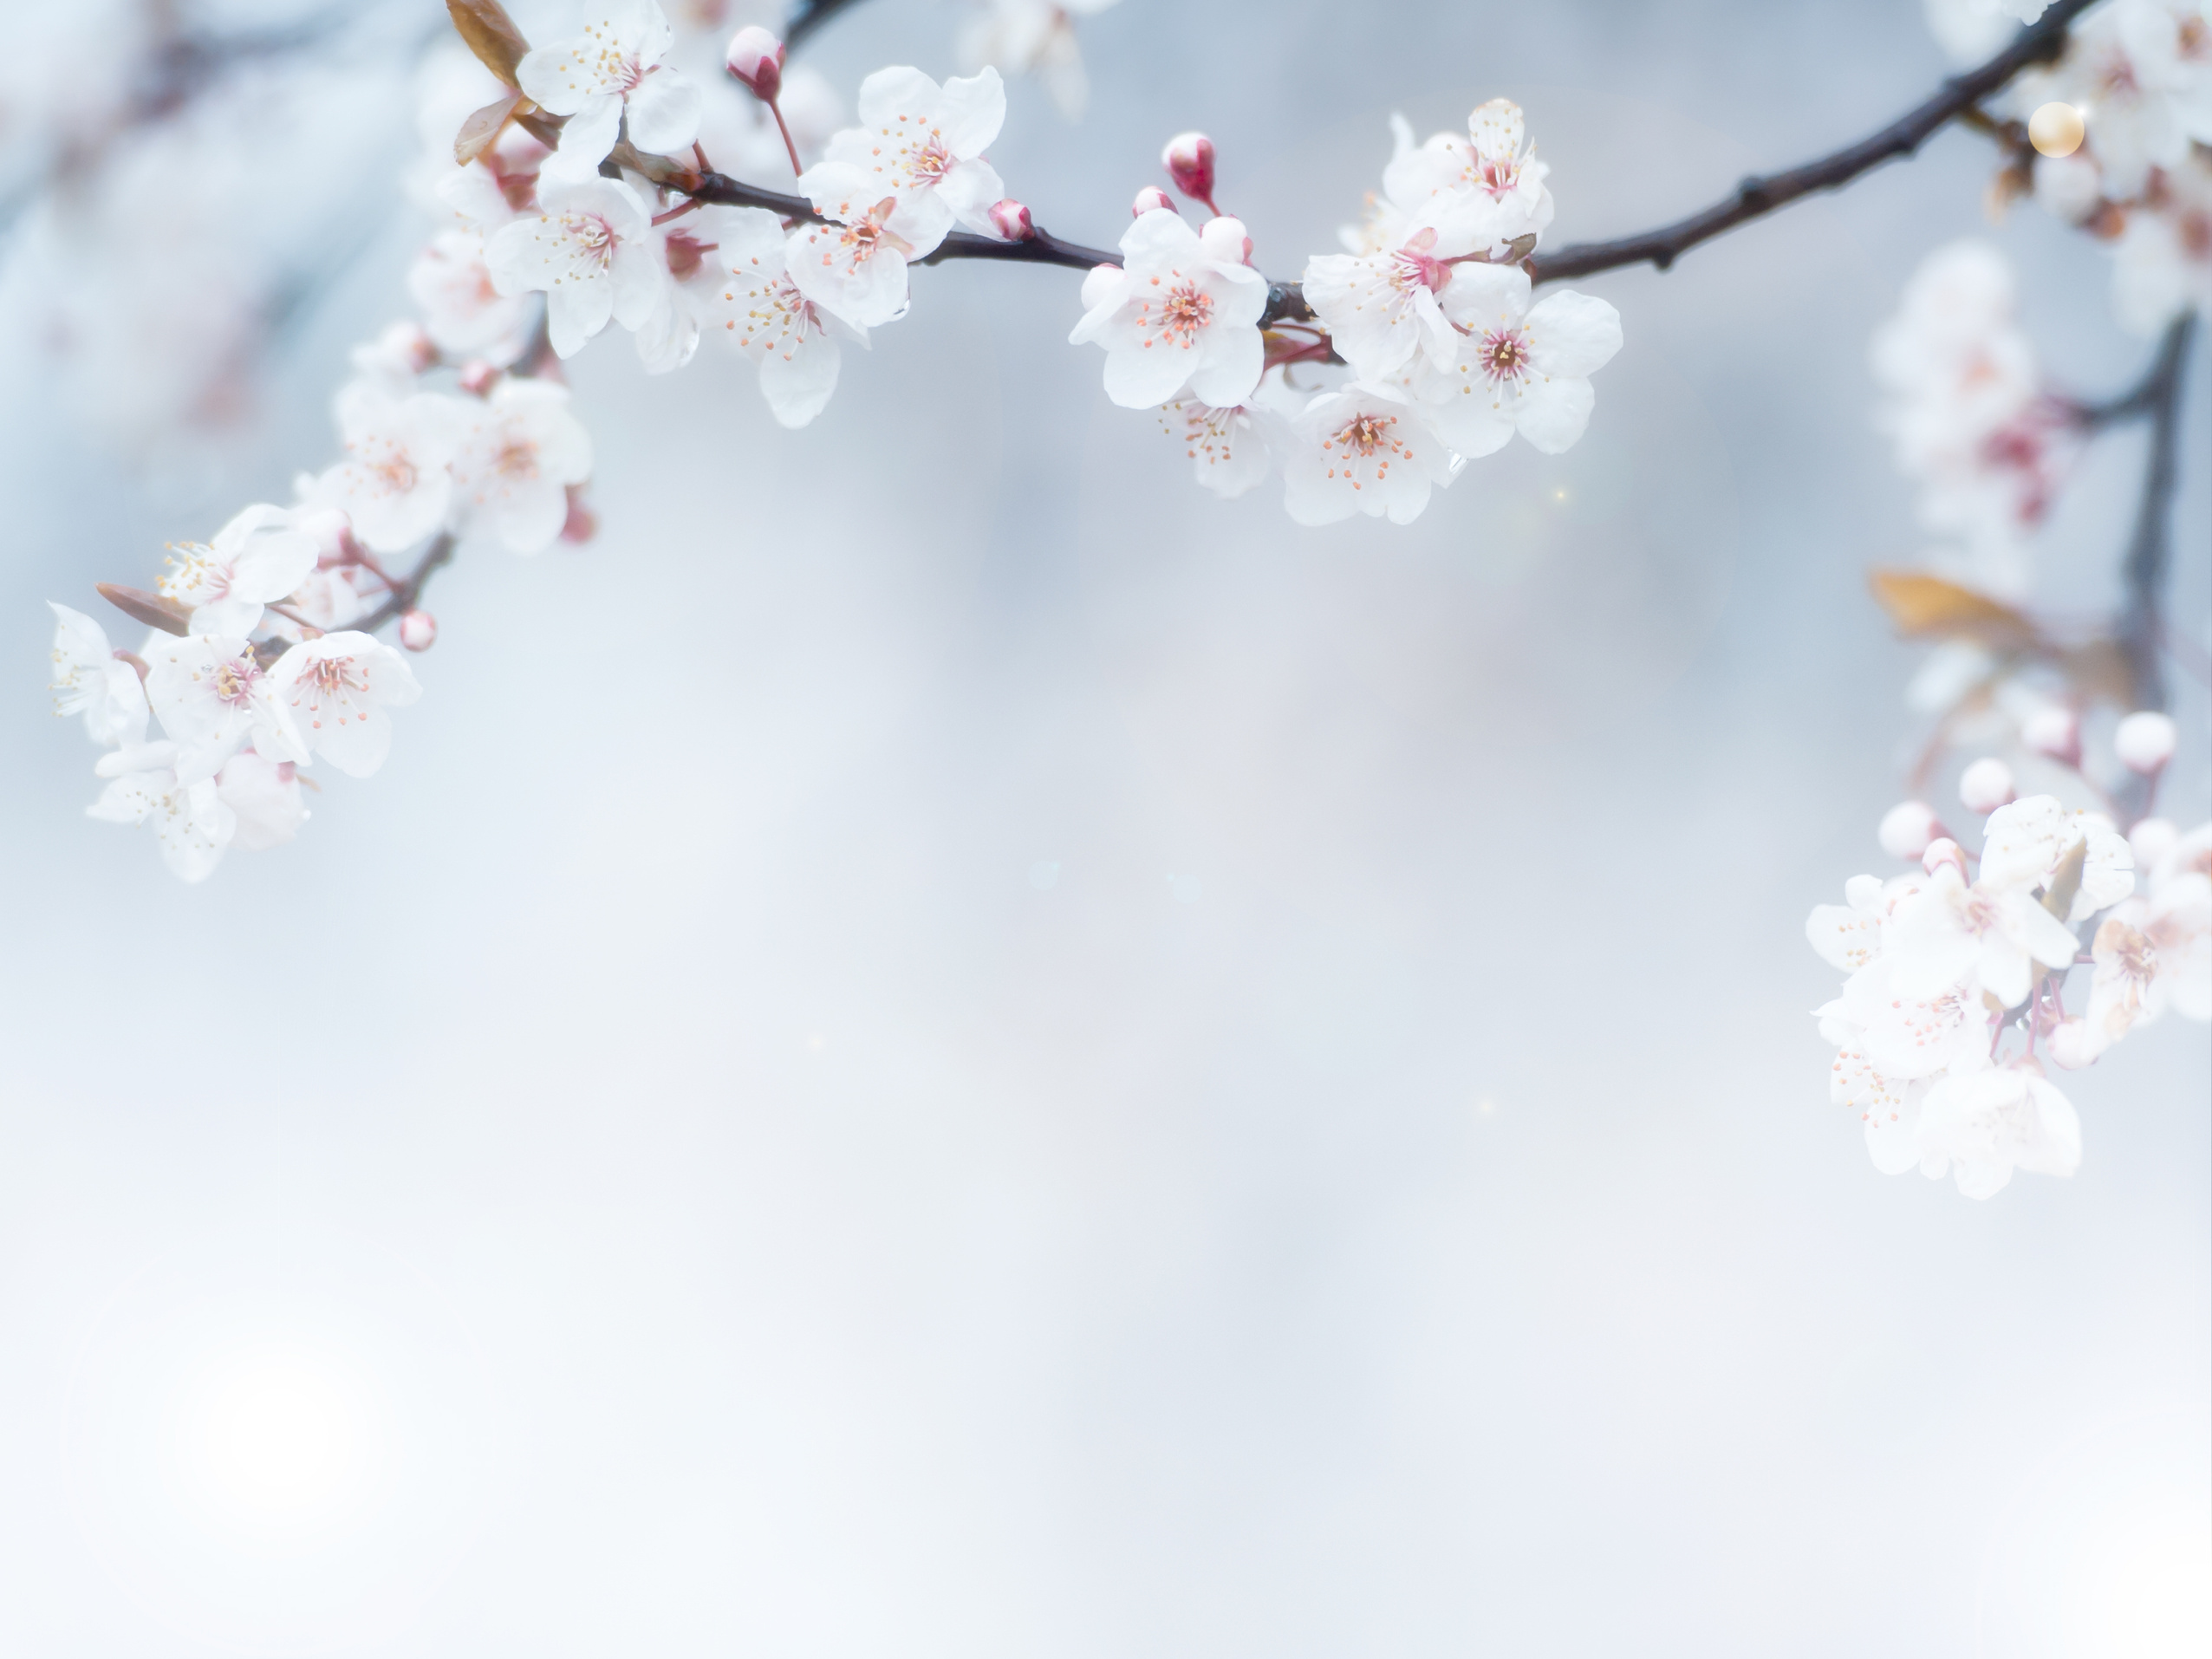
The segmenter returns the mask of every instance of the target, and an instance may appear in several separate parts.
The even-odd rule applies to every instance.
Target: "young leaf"
[[[96,590],[106,599],[135,620],[156,628],[180,636],[189,635],[190,610],[178,602],[163,595],[118,584],[103,582],[96,584]]]
[[[1877,599],[1904,637],[1968,637],[1996,649],[2020,649],[2035,643],[2039,632],[2026,615],[1988,596],[1942,578],[1921,572],[1877,569],[1870,573],[1870,584]]]
[[[446,0],[455,29],[476,56],[504,83],[512,88],[517,85],[516,68],[530,47],[498,0]]]

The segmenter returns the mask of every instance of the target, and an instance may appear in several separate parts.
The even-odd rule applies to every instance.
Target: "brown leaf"
[[[1921,572],[1877,569],[1870,573],[1870,584],[1876,598],[1904,638],[1964,637],[1999,650],[2019,650],[2035,645],[2040,638],[2035,624],[2024,614],[1987,595],[1941,577]]]
[[[2125,711],[2135,707],[2134,671],[2124,651],[2116,640],[2099,639],[2062,651],[2059,662],[2069,682],[2085,696],[2107,702]]]
[[[491,147],[519,106],[526,101],[519,92],[511,93],[472,113],[460,127],[453,146],[457,164],[465,166]]]
[[[498,0],[446,0],[455,29],[476,56],[504,84],[517,87],[516,68],[530,47]]]
[[[96,583],[96,589],[101,595],[133,619],[152,627],[182,637],[190,634],[190,609],[166,596],[116,583]]]
[[[2066,921],[2083,879],[2087,849],[2085,838],[2075,841],[2047,882],[2041,902],[2048,912],[2062,922]]]

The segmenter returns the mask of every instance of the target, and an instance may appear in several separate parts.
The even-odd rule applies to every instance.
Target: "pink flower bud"
[[[1933,841],[1944,833],[1935,812],[1924,803],[1909,800],[1892,808],[1882,819],[1877,836],[1883,852],[1893,857],[1908,860],[1920,858]]]
[[[1207,257],[1228,263],[1248,263],[1253,244],[1241,221],[1231,217],[1218,216],[1206,223],[1200,232],[1201,244]]]
[[[2079,1070],[2093,1064],[2107,1044],[2101,1042],[2087,1021],[2078,1017],[2063,1019],[2047,1033],[2045,1051],[2053,1064],[2066,1070]]]
[[[2176,746],[2176,729],[2170,717],[2157,712],[2143,711],[2128,715],[2119,722],[2113,737],[2114,751],[2125,766],[2140,775],[2155,777],[2170,760]]]
[[[479,397],[487,396],[501,372],[485,359],[473,359],[465,364],[459,372],[459,388],[465,393]]]
[[[2043,709],[2028,717],[2022,725],[2021,736],[2024,745],[2033,751],[2069,766],[2078,766],[2081,757],[2079,719],[2072,710],[2054,706]]]
[[[990,211],[990,217],[994,228],[1002,239],[1012,242],[1031,240],[1036,234],[1030,210],[1023,204],[1011,198],[997,202]]]
[[[1133,206],[1133,218],[1140,218],[1148,212],[1162,209],[1173,211],[1173,202],[1164,191],[1156,186],[1148,185],[1137,192]]]
[[[435,642],[437,625],[434,616],[427,611],[411,608],[401,615],[399,624],[399,638],[403,647],[412,652],[425,652]]]
[[[1959,790],[1961,801],[1971,812],[1986,816],[2015,799],[2014,779],[2007,764],[1993,757],[1981,758],[1970,764],[1961,777]]]
[[[561,539],[575,544],[587,543],[595,537],[598,527],[596,517],[585,502],[580,490],[570,485],[568,491],[568,515],[560,533]]]
[[[784,45],[766,29],[751,24],[738,29],[731,40],[725,56],[725,64],[732,75],[747,86],[764,102],[774,102],[780,92]]]
[[[1215,152],[1210,138],[1200,133],[1191,132],[1177,135],[1168,142],[1162,153],[1162,160],[1178,189],[1187,197],[1212,206],[1215,172]]]
[[[1930,843],[1923,853],[1922,860],[1923,869],[1930,876],[1947,863],[1957,871],[1962,881],[1967,877],[1966,860],[1962,849],[1954,841],[1947,837],[1941,837]]]

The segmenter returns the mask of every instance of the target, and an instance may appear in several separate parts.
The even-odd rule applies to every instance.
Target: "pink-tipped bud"
[[[2054,706],[2040,710],[2024,720],[2021,730],[2022,743],[2032,751],[2071,767],[2078,767],[2082,756],[2079,717],[2070,709]]]
[[[1200,231],[1201,246],[1207,257],[1228,263],[1249,263],[1253,244],[1241,221],[1231,217],[1216,217],[1207,223]]]
[[[1959,789],[1961,801],[1969,811],[1986,816],[2015,799],[2014,778],[2010,769],[2004,762],[1993,757],[1981,758],[1970,764],[1962,776]]]
[[[1036,232],[1030,210],[1023,204],[1010,198],[996,203],[989,211],[993,227],[1003,240],[1018,242],[1033,239]]]
[[[2101,1040],[2088,1021],[2077,1017],[2062,1019],[2048,1031],[2046,1040],[2046,1051],[2052,1063],[2066,1070],[2080,1070],[2094,1063],[2108,1044]]]
[[[585,502],[580,491],[573,485],[568,490],[568,513],[560,534],[561,539],[579,545],[588,543],[595,536],[598,526],[596,517]]]
[[[752,24],[738,29],[729,42],[725,62],[730,74],[748,87],[764,102],[774,102],[781,90],[781,70],[784,59],[784,45],[766,29]]]
[[[1177,135],[1168,142],[1162,152],[1162,163],[1169,172],[1177,189],[1188,198],[1212,205],[1215,175],[1215,151],[1210,138],[1201,133],[1191,132]]]
[[[425,652],[434,644],[437,634],[437,621],[431,613],[420,609],[409,609],[400,616],[399,625],[399,639],[403,647],[412,652]]]
[[[1159,187],[1148,185],[1136,193],[1132,210],[1133,218],[1141,218],[1148,212],[1163,209],[1173,211],[1173,200]]]
[[[2125,766],[2140,776],[2155,777],[2166,766],[2175,750],[2176,738],[2174,723],[2167,715],[2150,710],[2130,714],[2121,720],[2114,733],[2114,752]]]
[[[1931,876],[1947,864],[1955,869],[1962,881],[1968,876],[1965,856],[1958,843],[1947,837],[1939,837],[1929,843],[1922,856],[1922,869]]]
[[[485,359],[472,359],[464,365],[459,374],[459,388],[468,394],[481,397],[488,395],[502,371]]]
[[[1877,836],[1883,852],[1893,857],[1904,860],[1919,859],[1933,842],[1944,833],[1935,812],[1924,803],[1909,800],[1892,808],[1882,819]]]

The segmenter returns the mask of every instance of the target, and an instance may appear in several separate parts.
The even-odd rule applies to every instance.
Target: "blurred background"
[[[597,453],[595,543],[457,565],[432,590],[442,633],[376,779],[329,778],[299,841],[183,886],[143,832],[87,822],[88,745],[46,711],[47,598],[81,607],[336,452],[327,407],[350,347],[407,310],[400,277],[428,223],[406,199],[415,55],[443,30],[434,0],[350,6],[5,3],[0,491],[13,516],[0,582],[0,1650],[29,1655],[681,1656],[2183,1655],[2212,1631],[2212,1043],[2170,1018],[2069,1079],[2087,1150],[2071,1181],[2023,1175],[1988,1203],[1871,1168],[1807,1011],[1835,992],[1801,927],[1862,869],[1921,732],[1864,569],[1918,558],[1909,492],[1870,426],[1866,340],[1927,250],[1980,227],[1992,152],[1970,133],[1652,271],[1593,278],[1627,329],[1580,447],[1478,462],[1413,525],[1298,529],[1264,491],[1217,502],[1152,420],[1106,404],[1069,272],[965,265],[918,271],[913,317],[880,332],[810,430],[776,427],[734,352],[653,381],[611,332],[571,365]],[[1645,228],[1889,120],[1947,73],[1916,0],[1123,3],[1081,23],[1092,101],[1079,124],[1020,81],[993,161],[1047,227],[1109,243],[1171,133],[1203,127],[1267,271],[1292,276],[1378,180],[1395,109],[1426,134],[1496,94],[1525,105],[1559,205],[1554,244]],[[1992,232],[2022,268],[2022,312],[2053,376],[2087,395],[2131,384],[2151,350],[2111,323],[2105,256],[2030,208]],[[2059,611],[2107,605],[2141,461],[2139,431],[2098,446],[2041,544],[2041,592]],[[884,62],[957,72],[958,3],[867,0],[803,53],[844,94]],[[2173,617],[2201,641],[2212,602],[2205,350],[2190,378]],[[2176,672],[2183,744],[2166,804],[2187,825],[2212,809],[2203,687]],[[517,6],[539,39],[579,14]]]

